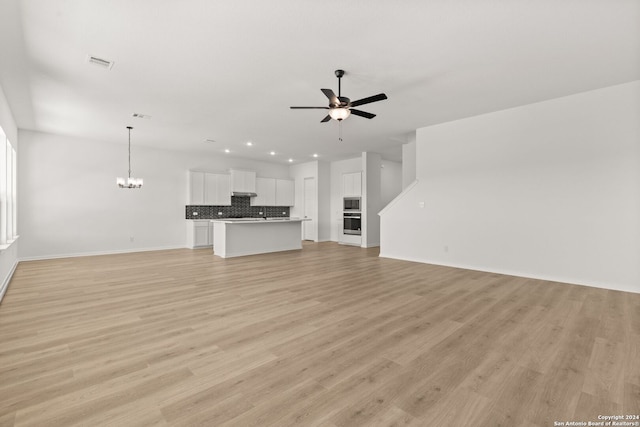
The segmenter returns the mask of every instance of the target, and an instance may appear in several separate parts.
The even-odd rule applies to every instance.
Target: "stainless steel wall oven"
[[[344,212],[343,217],[343,233],[351,235],[361,235],[361,213],[349,212]]]

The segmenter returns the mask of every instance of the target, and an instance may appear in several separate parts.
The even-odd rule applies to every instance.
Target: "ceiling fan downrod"
[[[344,76],[345,72],[344,70],[339,69],[335,71],[335,74],[338,79],[338,89],[339,93],[338,94],[338,98],[342,97],[341,96],[341,78]]]

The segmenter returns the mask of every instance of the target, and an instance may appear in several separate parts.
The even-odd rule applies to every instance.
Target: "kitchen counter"
[[[210,222],[235,223],[267,223],[275,221],[296,222],[300,222],[308,220],[306,219],[295,218],[285,217],[273,217],[271,218],[231,218],[211,219]]]
[[[302,234],[301,223],[309,219],[291,218],[229,218],[225,219],[212,219],[214,240],[214,255],[224,258],[283,251],[298,250],[302,248]]]

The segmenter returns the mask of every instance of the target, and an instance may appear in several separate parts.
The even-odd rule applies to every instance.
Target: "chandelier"
[[[130,126],[127,127],[129,134],[129,144],[128,150],[129,156],[129,166],[128,175],[127,179],[120,177],[117,178],[117,185],[121,188],[141,188],[143,184],[143,178],[135,178],[131,177],[131,130],[134,129]]]

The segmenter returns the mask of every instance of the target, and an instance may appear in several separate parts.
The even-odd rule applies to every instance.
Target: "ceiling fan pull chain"
[[[342,121],[338,121],[339,131],[339,138],[338,138],[341,143],[343,141],[342,134]]]

